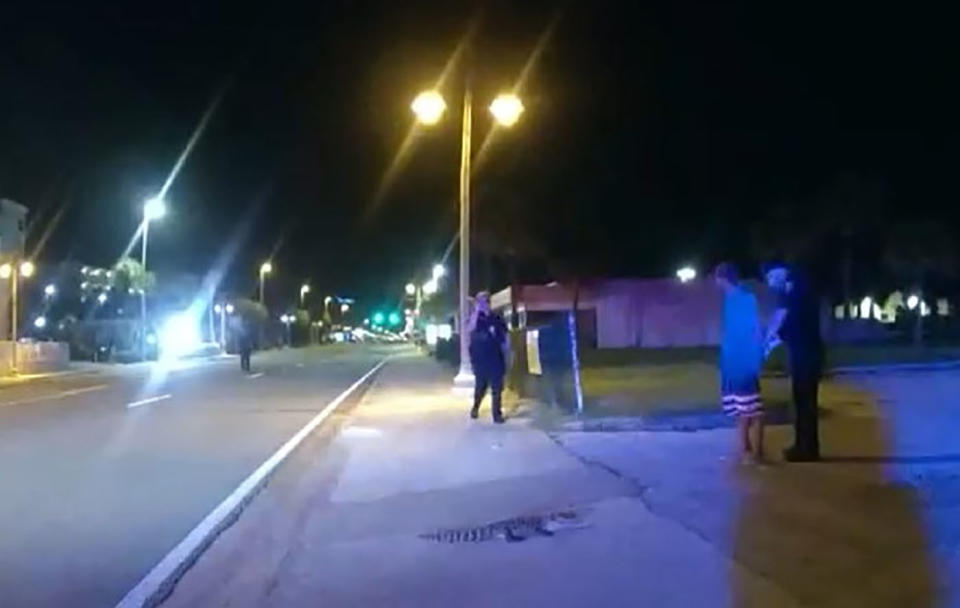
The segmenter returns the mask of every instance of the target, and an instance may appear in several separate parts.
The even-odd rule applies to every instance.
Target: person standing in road
[[[725,413],[736,418],[742,463],[760,463],[764,457],[764,423],[759,378],[764,356],[764,336],[761,330],[756,296],[742,285],[736,267],[730,263],[723,263],[717,267],[714,274],[716,282],[723,292],[723,307],[721,333],[720,363],[722,407]],[[751,440],[751,429],[755,429],[755,438]]]
[[[768,285],[778,297],[777,307],[771,319],[766,338],[766,352],[770,352],[781,340],[786,343],[795,412],[795,436],[794,445],[784,450],[784,458],[789,462],[810,462],[819,460],[820,456],[818,425],[818,393],[822,367],[822,348],[818,301],[800,269],[780,263],[770,263],[765,266],[764,275]]]
[[[250,373],[251,369],[251,357],[253,346],[252,332],[246,323],[241,323],[237,338],[237,344],[240,356],[241,370],[246,373]]]
[[[481,291],[476,297],[476,303],[468,325],[470,339],[469,352],[475,378],[475,386],[473,406],[470,412],[471,418],[477,419],[480,405],[488,388],[491,394],[493,421],[497,423],[503,423],[502,408],[502,394],[506,370],[507,352],[507,329],[504,320],[490,309],[489,294]]]

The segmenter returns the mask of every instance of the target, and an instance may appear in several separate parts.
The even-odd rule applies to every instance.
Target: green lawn
[[[719,412],[719,380],[716,364],[717,354],[715,348],[680,348],[676,349],[634,349],[585,351],[581,356],[581,377],[585,402],[585,414],[592,417],[643,416]],[[827,367],[960,360],[960,347],[933,347],[920,349],[907,345],[830,347],[827,352]],[[772,410],[786,408],[790,402],[789,379],[774,373],[761,379],[765,407]],[[821,403],[829,408],[830,403],[859,401],[863,398],[843,383],[826,379],[822,385]],[[781,349],[769,360],[767,372],[776,372],[785,370],[785,356]]]

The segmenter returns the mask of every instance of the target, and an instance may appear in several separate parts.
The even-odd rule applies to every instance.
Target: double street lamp
[[[468,82],[464,87],[462,117],[459,189],[460,217],[459,231],[460,237],[459,312],[460,340],[460,369],[454,381],[455,388],[468,389],[473,387],[474,377],[469,358],[469,337],[466,325],[470,315],[469,305],[470,229],[470,188],[472,149],[472,91]],[[442,95],[434,89],[420,93],[410,106],[420,124],[429,126],[438,124],[446,109],[446,103]],[[510,127],[517,123],[524,109],[522,102],[516,94],[507,93],[496,96],[489,108],[497,126]],[[433,279],[424,286],[424,292],[435,291],[439,277],[435,271]]]
[[[0,264],[0,279],[11,281],[11,330],[12,352],[11,370],[15,375],[18,370],[18,351],[17,353],[19,312],[18,295],[20,278],[29,278],[35,273],[35,266],[30,260],[24,260],[18,264],[9,262]]]

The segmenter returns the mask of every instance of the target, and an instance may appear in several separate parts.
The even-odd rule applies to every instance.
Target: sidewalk
[[[792,599],[762,577],[742,567],[696,531],[647,509],[645,490],[631,480],[579,460],[523,418],[512,418],[503,427],[491,424],[486,406],[479,421],[468,420],[468,405],[450,395],[450,372],[428,359],[413,354],[393,359],[355,409],[332,419],[287,462],[230,529],[223,533],[185,576],[163,606],[734,606],[733,587],[750,600],[736,605],[794,606]],[[554,510],[570,506],[585,512],[589,527],[516,543],[494,541],[445,545],[420,540],[416,534],[446,527],[471,526],[528,513]]]

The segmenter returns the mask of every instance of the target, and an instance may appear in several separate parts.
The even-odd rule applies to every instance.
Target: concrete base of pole
[[[471,369],[462,367],[457,375],[454,379],[452,390],[455,395],[465,397],[472,397],[475,386],[475,377]]]

